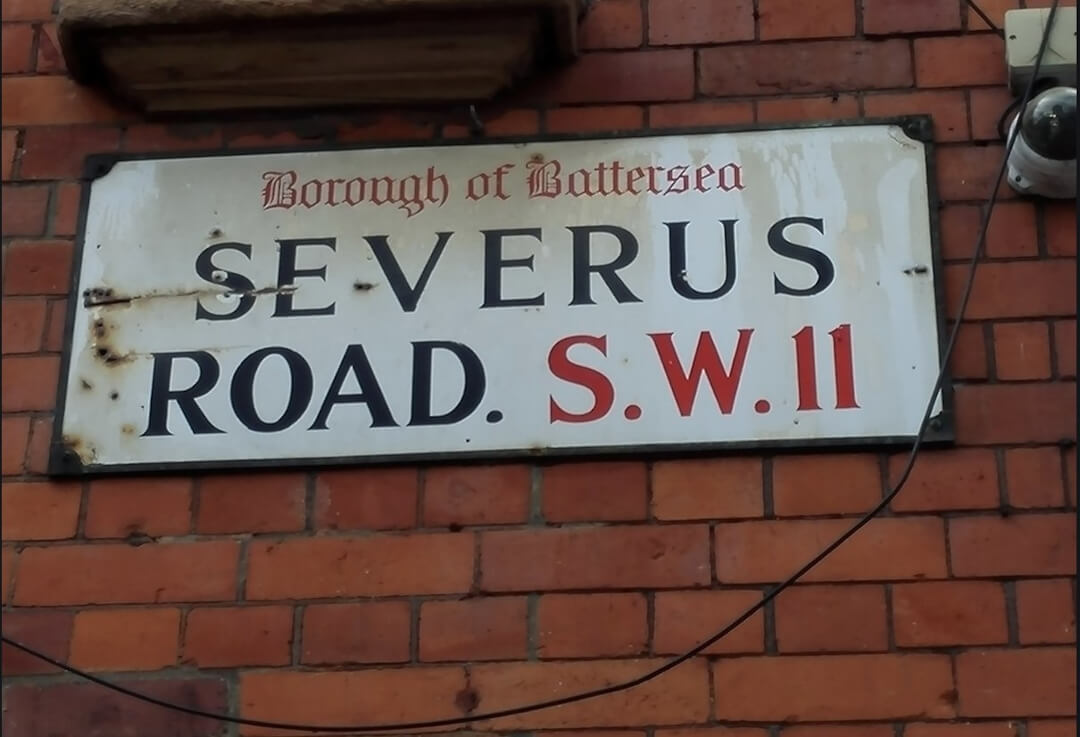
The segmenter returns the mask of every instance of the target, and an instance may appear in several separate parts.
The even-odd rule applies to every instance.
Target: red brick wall
[[[467,136],[467,119],[457,110],[322,117],[280,122],[155,125],[119,111],[65,78],[47,0],[3,0],[3,631],[57,657],[159,696],[247,717],[331,723],[434,718],[502,708],[627,678],[698,641],[759,597],[880,498],[901,457],[875,453],[628,460],[616,463],[444,467],[56,482],[43,477],[59,364],[82,159],[86,154]],[[1060,737],[1075,734],[1075,284],[1075,206],[1016,199],[1005,191],[954,362],[959,441],[954,449],[925,452],[910,484],[889,510],[799,585],[699,658],[638,689],[561,709],[474,726],[501,732],[552,730],[616,737]],[[576,65],[482,110],[489,135],[622,130],[929,113],[935,118],[948,310],[953,315],[981,204],[1002,151],[993,129],[1008,96],[1001,40],[954,0],[597,0],[583,31],[587,51]],[[113,735],[189,737],[236,734],[235,728],[167,713],[105,692],[4,649],[4,728],[6,737]],[[999,23],[1009,0],[981,0]]]

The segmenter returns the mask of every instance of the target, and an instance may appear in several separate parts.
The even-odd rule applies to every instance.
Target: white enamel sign
[[[206,466],[363,462],[452,456],[684,450],[714,447],[895,442],[913,436],[940,363],[926,146],[897,123],[778,130],[118,161],[92,183],[85,215],[53,471],[76,473],[199,464]]]

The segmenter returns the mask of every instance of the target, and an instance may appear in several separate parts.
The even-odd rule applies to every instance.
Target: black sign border
[[[916,435],[737,441],[558,448],[529,448],[486,451],[463,451],[271,459],[234,459],[222,461],[187,461],[110,464],[85,463],[63,435],[67,389],[74,350],[74,324],[80,302],[79,287],[91,187],[88,183],[107,174],[117,162],[126,161],[235,157],[271,154],[464,146],[514,145],[644,138],[663,138],[693,135],[859,127],[889,125],[900,127],[908,137],[924,144],[927,175],[928,209],[939,360],[947,344],[943,258],[940,245],[940,208],[932,117],[926,114],[789,123],[647,129],[620,132],[449,139],[431,138],[392,142],[332,143],[316,146],[279,146],[230,150],[206,150],[93,154],[85,158],[59,380],[47,470],[49,477],[79,477],[186,472],[361,467],[509,461],[513,460],[534,462],[590,457],[596,460],[624,459],[631,454],[646,460],[769,451],[777,453],[852,450],[897,452],[896,446],[912,445]],[[922,442],[929,447],[955,443],[955,415],[953,382],[949,365],[942,369],[942,411],[931,419]]]

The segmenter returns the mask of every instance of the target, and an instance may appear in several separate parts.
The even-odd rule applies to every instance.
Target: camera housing
[[[1076,100],[1077,92],[1075,87],[1054,86],[1040,93],[1013,119],[1009,132],[1010,136],[1017,135],[1008,162],[1008,180],[1011,187],[1020,194],[1039,196],[1056,199],[1076,198],[1076,179],[1077,135]]]

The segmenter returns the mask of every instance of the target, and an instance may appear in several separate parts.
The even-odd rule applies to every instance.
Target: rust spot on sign
[[[86,464],[92,462],[96,456],[94,448],[77,436],[71,435],[64,435],[61,440],[62,445],[65,453],[77,457],[81,463]]]
[[[156,299],[194,297],[231,297],[256,296],[272,294],[291,294],[297,290],[297,285],[272,286],[251,290],[219,290],[210,288],[192,289],[169,289],[153,290],[143,294],[125,295],[117,293],[111,288],[95,288],[83,291],[84,307],[128,306],[137,301]]]
[[[118,364],[130,362],[134,359],[134,354],[120,354],[116,352],[108,346],[97,346],[94,351],[94,356],[100,360],[108,366],[114,366]]]

